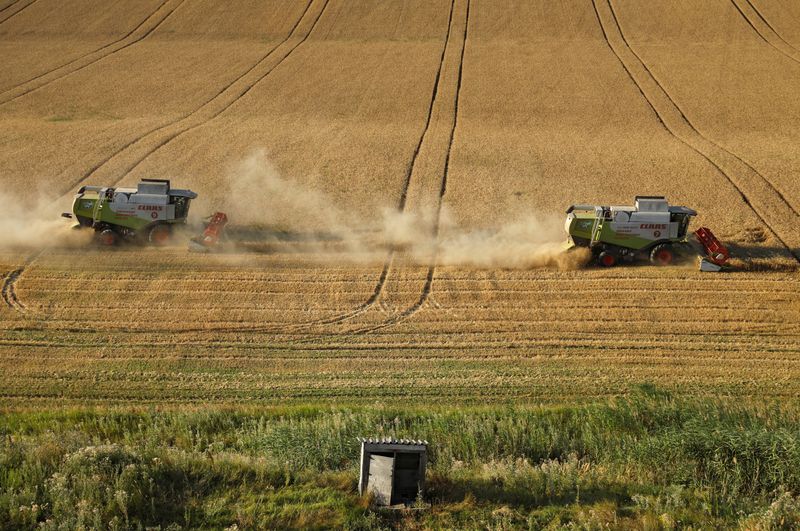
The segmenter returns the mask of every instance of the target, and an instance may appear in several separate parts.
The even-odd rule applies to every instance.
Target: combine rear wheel
[[[650,259],[651,263],[661,266],[671,265],[675,258],[675,253],[670,244],[659,244],[653,248],[650,254]]]
[[[148,233],[148,241],[152,244],[159,246],[166,245],[170,240],[172,231],[170,225],[166,224],[158,224],[151,228]]]

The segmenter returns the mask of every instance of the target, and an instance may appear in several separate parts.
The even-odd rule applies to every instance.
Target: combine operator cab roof
[[[636,196],[633,210],[640,212],[665,212],[690,215],[690,216],[694,216],[698,213],[696,211],[682,206],[670,206],[664,196]],[[611,207],[621,209],[631,207]]]

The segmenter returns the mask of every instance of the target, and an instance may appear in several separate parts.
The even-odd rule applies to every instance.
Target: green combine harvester
[[[655,265],[668,265],[674,262],[676,256],[691,249],[687,236],[690,219],[697,215],[697,211],[681,206],[670,206],[663,196],[636,196],[634,206],[615,206],[571,205],[567,211],[566,229],[570,245],[590,248],[601,266],[611,267],[621,262],[632,262],[640,258],[648,258]]]
[[[88,186],[81,187],[75,196],[72,213],[65,213],[61,216],[77,219],[80,227],[93,228],[99,242],[106,245],[114,245],[123,239],[127,240],[148,242],[157,245],[165,245],[169,240],[175,226],[186,223],[191,200],[197,197],[196,193],[189,190],[171,189],[169,180],[155,179],[142,179],[135,188],[123,188]]]

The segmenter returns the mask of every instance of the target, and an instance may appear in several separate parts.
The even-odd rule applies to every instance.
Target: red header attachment
[[[703,247],[707,255],[707,259],[717,265],[722,266],[727,262],[730,257],[729,251],[715,236],[709,228],[702,227],[693,232]]]

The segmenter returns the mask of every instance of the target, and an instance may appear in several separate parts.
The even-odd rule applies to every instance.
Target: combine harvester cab
[[[634,206],[613,206],[573,205],[569,207],[565,226],[571,246],[590,247],[600,266],[611,267],[623,261],[631,262],[641,257],[648,257],[654,265],[668,265],[673,263],[677,254],[689,247],[687,236],[690,219],[698,214],[694,210],[681,206],[670,206],[665,198],[660,196],[636,196]]]
[[[153,179],[144,179],[134,188],[123,188],[88,186],[81,187],[75,196],[73,204],[73,212],[62,214],[66,217],[76,219],[81,227],[94,228],[100,242],[106,245],[113,245],[122,239],[132,240],[140,239],[156,245],[163,245],[167,243],[176,224],[185,224],[188,214],[191,200],[198,196],[190,190],[172,189],[169,180]]]

